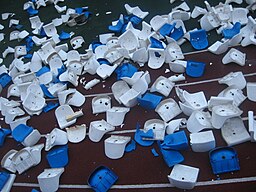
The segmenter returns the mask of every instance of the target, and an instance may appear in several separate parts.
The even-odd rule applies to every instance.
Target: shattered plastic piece
[[[150,13],[148,12],[143,12],[138,6],[132,7],[128,4],[125,4],[124,6],[128,14],[131,14],[136,16],[142,19],[143,19]]]
[[[174,61],[169,63],[169,66],[171,70],[172,71],[176,73],[184,73],[186,69],[187,61],[180,60],[176,60]]]
[[[140,130],[140,126],[137,122],[136,127],[135,137],[134,138],[136,142],[142,146],[151,146],[154,142],[153,138],[154,136],[153,129],[149,129],[148,131],[142,130]]]
[[[43,112],[46,112],[44,113],[48,112],[53,109],[57,108],[59,105],[59,103],[49,102],[48,102],[46,106],[43,108]]]
[[[233,98],[223,97],[221,97],[217,96],[219,97],[213,96],[211,96],[209,101],[208,102],[208,107],[209,111],[212,111],[213,106],[221,105],[232,104],[233,102]]]
[[[148,51],[149,55],[148,66],[152,69],[157,69],[161,68],[165,61],[165,51],[164,49],[154,48],[149,48]]]
[[[0,146],[1,148],[4,144],[5,139],[7,135],[11,134],[11,130],[10,129],[0,128]]]
[[[169,80],[168,78],[161,76],[159,76],[153,84],[150,89],[150,92],[158,92],[167,97],[170,93],[173,87],[174,87],[174,83]]]
[[[106,118],[107,122],[113,126],[119,126],[123,123],[126,113],[128,113],[130,110],[130,108],[122,107],[112,107],[112,108],[107,110],[106,114]]]
[[[178,164],[173,167],[172,171],[168,177],[169,180],[171,184],[178,188],[184,189],[192,189],[195,187],[199,173],[199,168],[197,168],[185,165],[179,164]]]
[[[254,82],[248,82],[246,85],[246,90],[248,99],[251,101],[252,101],[256,102],[256,93],[255,95],[256,91],[256,83]]]
[[[131,30],[127,30],[127,31],[122,34],[122,35],[118,37],[118,41],[119,45],[129,51],[129,53],[131,53],[135,51],[139,46],[139,42],[137,37]]]
[[[67,129],[66,127],[67,135],[69,142],[74,143],[78,143],[84,140],[86,136],[86,125],[78,125],[68,128]]]
[[[5,88],[12,80],[11,75],[10,77],[7,73],[3,73],[1,74],[0,75],[0,84],[2,88]]]
[[[48,24],[43,26],[43,28],[45,32],[48,37],[52,37],[57,34],[57,30],[52,22]]]
[[[70,43],[73,48],[73,49],[77,49],[81,47],[82,47],[83,43],[85,42],[83,37],[82,36],[78,36],[73,38],[70,40]]]
[[[64,167],[68,164],[69,160],[68,153],[68,145],[63,145],[65,146],[62,146],[52,149],[47,153],[46,158],[51,168],[60,168]]]
[[[3,58],[7,58],[5,57],[10,53],[14,53],[15,51],[13,48],[8,46],[2,54]]]
[[[66,132],[61,130],[57,128],[54,128],[51,132],[46,135],[46,139],[45,150],[48,151],[53,147],[59,145],[66,145],[68,143],[68,139],[67,134]]]
[[[8,179],[9,180],[5,181],[4,185],[0,185],[0,190],[4,192],[10,192],[11,189],[13,184],[16,177],[16,175],[14,174],[10,174],[3,172],[0,173],[1,174],[0,178],[1,177],[0,181],[1,179],[1,184],[4,184],[2,183],[3,181],[6,176],[5,174],[8,174]],[[3,175],[4,173],[4,177]]]
[[[214,135],[212,131],[210,130],[211,131],[207,131],[195,133],[191,133],[190,136],[190,143],[191,147],[194,152],[205,152],[210,151],[210,150],[215,148],[216,144]]]
[[[109,109],[111,108],[111,98],[108,96],[96,96],[98,97],[94,97],[92,100],[92,108],[93,114],[95,114],[105,112]]]
[[[248,127],[251,139],[252,142],[256,142],[256,121],[254,119],[254,112],[252,111],[248,111],[248,123],[249,129]]]
[[[55,111],[55,115],[57,119],[59,125],[61,129],[62,129],[71,125],[75,123],[77,118],[75,117],[67,120],[68,117],[71,116],[75,115],[75,113],[72,108],[68,105],[61,105],[63,106],[59,106]]]
[[[147,93],[142,96],[144,97],[139,97],[137,98],[139,105],[147,109],[151,110],[156,108],[161,101],[162,100],[162,96],[154,95],[156,94]]]
[[[33,128],[25,125],[23,124],[18,125],[13,131],[12,129],[12,135],[14,139],[18,142],[23,142],[26,137],[33,131]]]
[[[84,88],[87,90],[91,88],[101,82],[100,81],[100,80],[96,78],[92,80],[85,84]]]
[[[152,148],[151,151],[154,156],[154,157],[158,157],[160,155],[156,152],[155,148]]]
[[[12,161],[12,157],[19,151],[17,151],[13,149],[11,149],[11,150],[7,152],[4,156],[1,161],[1,167],[13,173],[17,172],[16,171],[16,169],[14,163]]]
[[[184,118],[179,118],[181,119],[176,119],[172,120],[167,124],[166,128],[166,132],[167,134],[171,134],[174,133],[174,132],[179,130],[181,126],[182,127],[184,125],[186,125],[186,119]]]
[[[239,89],[241,90],[245,88],[246,86],[246,80],[242,72],[240,71],[236,72],[231,72],[226,75],[217,82],[220,84],[227,84],[230,88],[232,85],[232,88]]]
[[[208,47],[208,41],[206,31],[203,29],[199,29],[201,30],[197,30],[190,32],[190,40],[191,44],[196,50],[200,50],[204,49]]]
[[[88,180],[88,184],[94,191],[101,192],[105,192],[109,190],[113,184],[117,181],[118,177],[112,170],[107,167],[103,166],[99,166],[101,167],[96,168],[93,172],[89,177]]]
[[[204,73],[206,64],[202,62],[188,61],[187,63],[186,70],[186,74],[192,77],[201,77]]]
[[[239,8],[234,8],[232,12],[231,13],[231,20],[233,24],[234,24],[238,22],[242,23],[240,24],[242,25],[246,25],[248,23],[248,19],[247,15],[249,12],[249,10],[245,8],[241,8],[237,7]]]
[[[125,152],[130,152],[135,150],[136,148],[136,143],[133,139],[130,141],[131,142],[127,144],[125,148]]]
[[[138,69],[133,65],[129,63],[124,63],[124,64],[118,67],[115,71],[117,75],[117,80],[123,79],[124,77],[129,78],[131,78],[134,74],[135,73],[136,73]]]
[[[168,22],[168,19],[161,17],[163,16],[157,15],[155,16],[150,20],[150,24],[154,31],[159,31],[159,30],[164,24]]]
[[[207,14],[207,10],[198,6],[195,6],[191,14],[192,19],[193,18],[196,18],[201,15]]]
[[[161,143],[161,148],[167,150],[171,149],[172,150],[184,150],[188,148],[188,140],[184,131],[178,131],[180,132],[176,132],[172,134],[170,134],[165,136],[164,139],[163,143]]]
[[[230,28],[224,29],[222,31],[224,38],[229,39],[230,39],[236,35],[240,33],[241,23],[237,22],[236,22],[233,27],[229,29]]]
[[[151,119],[147,120],[144,124],[144,130],[147,131],[151,129],[153,130],[153,133],[154,135],[152,139],[155,140],[164,140],[166,125],[164,121],[157,119]]]
[[[210,161],[212,168],[214,174],[219,174],[229,172],[236,171],[240,170],[239,162],[236,151],[233,148],[229,147],[221,147],[213,149],[209,152]]]
[[[50,169],[44,169],[44,171],[40,174],[37,177],[40,189],[42,192],[57,191],[59,187],[59,180],[61,175],[64,171],[64,168],[52,168]]]
[[[234,89],[231,85],[231,87],[228,87],[221,92],[219,93],[218,97],[224,97],[233,99],[233,103],[235,106],[239,106],[246,98],[246,96],[244,95],[242,90],[235,88]]]
[[[99,142],[104,135],[105,133],[115,130],[115,127],[111,125],[104,120],[100,120],[98,121],[93,121],[90,123],[89,134],[89,139],[94,142]]]
[[[75,86],[75,87],[78,86],[78,80],[79,78],[77,74],[72,71],[72,70],[69,69],[67,70],[59,76],[59,80],[63,82],[67,82],[65,81],[69,82]]]
[[[100,65],[97,69],[96,72],[102,79],[106,79],[106,78],[111,76],[111,75],[115,70],[117,68],[117,64],[115,64],[112,66],[105,64]]]
[[[190,116],[188,120],[187,121],[187,128],[191,133],[195,133],[207,128],[212,128],[211,121],[211,116],[209,112],[198,111],[194,111]]]

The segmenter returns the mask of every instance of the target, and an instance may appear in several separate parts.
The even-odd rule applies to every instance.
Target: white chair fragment
[[[17,30],[13,31],[10,33],[9,39],[10,41],[18,39],[18,34],[19,36],[20,31],[15,31]]]
[[[146,93],[146,92],[148,89],[148,87],[151,81],[149,72],[147,71],[145,72],[144,73],[138,81],[136,81],[136,83],[132,86],[132,90],[133,89],[138,92],[142,95],[142,94]]]
[[[201,7],[197,6],[195,6],[191,14],[192,19],[193,18],[196,18],[201,15],[207,14],[207,10]]]
[[[171,184],[178,188],[185,189],[193,189],[197,181],[198,176],[199,172],[199,168],[197,168],[185,165],[180,164],[175,164],[170,174],[169,176],[168,174],[168,178]]]
[[[166,134],[169,134],[167,135],[174,133],[174,132],[179,130],[182,126],[186,125],[186,119],[184,118],[181,118],[172,120],[168,123],[167,122],[166,129]]]
[[[14,121],[10,122],[10,126],[11,130],[14,130],[19,124],[23,124],[26,125],[27,124],[27,120],[31,119],[30,118],[30,116],[26,116],[24,117],[16,118]]]
[[[163,76],[159,76],[161,77],[158,77],[151,87],[150,90],[150,92],[158,92],[163,95],[167,97],[170,93],[175,84],[167,78]]]
[[[168,18],[169,22],[175,20],[180,20],[185,21],[190,19],[190,17],[191,13],[186,11],[178,10],[171,10],[173,11],[168,14]]]
[[[200,20],[200,24],[201,28],[207,31],[209,31],[213,29],[218,27],[220,24],[220,22],[217,16],[218,15],[213,14],[215,13],[209,12],[205,14]]]
[[[20,92],[16,84],[13,84],[9,86],[7,92],[7,98],[9,98],[11,96],[20,97]]]
[[[210,130],[211,131],[207,131],[195,133],[191,133],[190,136],[190,143],[191,147],[194,152],[205,152],[209,151],[214,148],[215,148],[216,144],[214,135],[212,131]]]
[[[111,75],[117,67],[117,64],[115,64],[112,66],[111,66],[107,64],[103,64],[101,65],[97,68],[96,72],[102,79],[106,79],[106,78],[111,76]]]
[[[120,136],[112,135],[104,141],[104,147],[106,156],[111,159],[117,159],[121,158],[124,154],[125,148],[127,144],[128,144],[131,139],[131,137],[124,136]]]
[[[35,15],[37,16],[30,17],[29,20],[31,24],[31,28],[34,29],[38,28],[42,23],[39,17],[40,16]]]
[[[138,35],[138,38],[142,40],[147,40],[151,33],[151,25],[150,25],[144,21],[142,21],[142,29]]]
[[[13,173],[17,173],[15,172],[17,171],[14,164],[12,160],[13,156],[19,151],[12,149],[6,153],[3,157],[1,161],[1,167]]]
[[[52,22],[48,24],[43,26],[43,28],[45,32],[48,37],[52,37],[57,34],[57,30],[53,23]]]
[[[113,126],[118,126],[122,125],[122,124],[124,121],[125,116],[130,110],[130,108],[122,107],[112,107],[112,108],[107,110],[106,114],[106,118],[107,122]]]
[[[169,66],[170,70],[176,73],[184,73],[186,69],[187,63],[187,61],[179,60],[174,60],[176,61],[169,62]]]
[[[154,134],[153,138],[151,139],[155,140],[159,140],[163,141],[164,139],[166,127],[166,123],[163,121],[159,119],[151,119],[147,120],[144,124],[144,129],[146,132],[150,130],[152,130]]]
[[[20,41],[27,37],[28,35],[29,37],[29,32],[28,32],[25,30],[21,31],[18,35],[18,41]]]
[[[228,40],[224,40],[224,42],[218,41],[217,41],[209,47],[207,49],[211,52],[218,55],[223,53],[227,51],[229,46],[229,42]]]
[[[170,80],[175,83],[176,82],[180,81],[184,81],[186,79],[184,75],[185,74],[179,74],[177,75],[173,75],[168,78]]]
[[[248,17],[248,23],[239,31],[241,32],[243,37],[245,37],[245,38],[250,36],[250,35],[255,33],[256,31],[256,23],[255,19],[251,16]]]
[[[52,147],[60,145],[66,145],[68,142],[68,137],[66,132],[57,128],[54,128],[51,132],[46,135],[46,138],[45,151],[49,151]]]
[[[73,48],[73,49],[77,49],[81,47],[82,47],[83,43],[85,42],[83,37],[82,36],[78,36],[73,38],[70,40],[70,43]]]
[[[146,48],[144,47],[143,47],[139,49],[132,54],[132,60],[135,62],[139,63],[140,66],[143,66],[148,60],[148,53]]]
[[[129,51],[129,53],[131,53],[135,51],[139,46],[139,42],[137,37],[131,30],[127,30],[127,31],[122,34],[122,35],[118,37],[118,44],[122,47]]]
[[[105,133],[115,130],[115,127],[111,125],[104,120],[100,120],[98,121],[93,121],[90,123],[89,134],[89,139],[94,142],[99,142],[104,135]]]
[[[155,16],[150,20],[150,24],[154,31],[158,31],[162,26],[168,22],[168,19],[166,18],[161,17],[163,16],[157,15]]]
[[[161,68],[165,61],[165,56],[166,54],[164,49],[154,48],[149,48],[148,51],[149,55],[148,66],[152,69],[157,69]]]
[[[254,119],[254,112],[252,111],[248,111],[248,127],[251,139],[251,142],[256,142],[256,121]]]
[[[106,95],[107,96],[102,95],[104,96],[98,96],[93,98],[92,101],[92,110],[93,114],[96,114],[105,112],[109,109],[111,108],[111,99],[110,97]]]
[[[218,81],[219,84],[225,84],[231,87],[232,86],[234,88],[243,90],[246,86],[246,80],[242,72],[240,71],[237,72],[231,72],[226,75],[219,80]]]
[[[2,54],[3,58],[7,58],[5,57],[10,53],[14,53],[15,52],[14,48],[13,48],[9,46],[8,46]]]
[[[66,71],[59,76],[59,80],[64,82],[68,81],[66,82],[69,82],[75,86],[75,87],[78,86],[78,79],[79,79],[78,75],[71,70],[67,69]]]
[[[132,7],[128,4],[125,4],[124,6],[128,14],[132,14],[142,19],[144,19],[149,13],[150,12],[145,12],[141,10],[138,6]]]
[[[131,86],[132,86],[141,78],[144,73],[143,71],[137,71],[139,72],[135,72],[132,77],[122,77],[121,79],[127,83]]]
[[[256,82],[248,82],[246,85],[247,96],[250,101],[252,101],[256,102],[256,93],[255,95],[256,91]]]
[[[15,108],[11,108],[7,110],[6,109],[5,118],[5,122],[8,124],[12,122],[16,117],[24,115],[26,113],[19,107],[13,107]]]
[[[61,175],[64,171],[64,168],[53,168],[49,169],[44,169],[44,171],[40,174],[37,177],[40,189],[43,192],[48,192],[52,191],[53,192],[58,190],[59,186],[59,180]]]
[[[138,104],[137,98],[141,95],[140,92],[137,91],[132,88],[130,89],[121,96],[119,98],[120,102],[127,107],[133,107]]]
[[[33,129],[33,131],[23,140],[22,144],[27,147],[31,147],[35,145],[41,138],[41,134],[40,133],[37,129]]]
[[[234,8],[232,12],[231,13],[231,20],[234,25],[236,22],[240,22],[242,26],[243,25],[246,25],[248,23],[248,19],[247,14],[249,13],[248,9],[244,8],[240,8],[242,7],[238,8]]]
[[[78,143],[84,140],[86,136],[86,125],[77,125],[72,127],[66,128],[68,141],[72,143]]]
[[[212,109],[214,106],[221,105],[233,104],[233,98],[223,97],[221,97],[211,96],[209,101],[208,102],[208,110],[211,111],[212,111]]]
[[[194,111],[190,116],[188,120],[187,121],[187,128],[191,133],[195,133],[207,128],[212,128],[211,121],[211,116],[209,112],[198,111]]]
[[[48,88],[48,90],[53,96],[57,97],[57,93],[66,89],[67,89],[67,84],[60,83],[56,83],[52,85]]]
[[[122,81],[118,81],[113,84],[111,88],[113,94],[115,99],[121,104],[120,97],[128,91],[129,91],[130,87],[129,86],[125,81],[121,80]]]
[[[171,43],[170,41],[166,48],[166,55],[165,62],[169,63],[175,60],[184,59],[184,56],[180,47],[175,40],[171,39],[170,38]]]
[[[45,100],[45,98],[32,92],[29,92],[24,99],[22,103],[24,108],[29,110],[30,111],[34,113],[36,113],[42,110],[45,105],[46,105]]]
[[[225,56],[223,57],[222,62],[223,64],[227,64],[232,62],[236,63],[241,66],[244,66],[245,64],[246,54],[234,48],[231,48]]]
[[[218,97],[224,97],[233,99],[233,103],[235,106],[239,106],[246,98],[246,96],[244,95],[242,90],[235,88],[234,89],[231,85],[231,87],[228,87],[222,91],[218,94]]]

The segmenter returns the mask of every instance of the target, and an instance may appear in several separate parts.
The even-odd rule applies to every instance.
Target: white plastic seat
[[[39,17],[40,16],[35,15],[37,16],[30,17],[29,20],[31,24],[31,28],[34,29],[35,29],[39,26],[40,26],[42,22],[41,21]]]
[[[75,89],[71,89],[70,87],[70,89],[58,92],[58,97],[60,105],[62,105],[66,104],[74,106],[79,107],[83,105],[85,101],[85,99],[84,95],[83,95],[78,91]]]
[[[1,113],[3,116],[7,116],[5,115],[9,112],[6,112],[13,108],[16,107],[20,106],[20,103],[16,101],[12,100],[9,101],[9,100],[2,97],[1,98],[0,102],[1,106]]]
[[[103,33],[105,34],[100,34],[99,36],[99,40],[102,44],[106,44],[109,38],[113,37],[114,35],[114,33]]]
[[[251,34],[255,34],[256,30],[256,23],[255,19],[251,16],[249,16],[248,19],[248,21],[246,25],[242,28],[241,28],[240,32],[241,32],[243,37],[248,38]]]
[[[231,146],[243,143],[247,141],[250,141],[251,138],[249,134],[246,129],[242,119],[239,117],[233,117],[235,118],[228,119],[224,124],[221,129],[221,133],[223,138],[229,147],[230,146]]]
[[[242,35],[242,33],[239,33],[235,35],[228,41],[229,47],[231,47],[239,45],[243,38]]]
[[[106,79],[106,78],[111,76],[111,75],[115,70],[117,68],[117,64],[115,64],[112,66],[111,66],[107,64],[103,64],[99,66],[96,70],[97,75],[99,75],[102,79]]]
[[[104,135],[105,133],[115,130],[115,127],[111,125],[104,120],[100,120],[98,121],[93,121],[90,123],[89,132],[89,139],[94,142],[99,142]]]
[[[84,72],[86,72],[92,75],[96,74],[97,70],[97,69],[100,65],[99,63],[93,55],[85,64],[84,62]]]
[[[149,72],[147,70],[141,77],[132,87],[132,89],[133,89],[138,92],[142,95],[148,90],[148,87],[151,81]]]
[[[184,81],[186,79],[184,75],[185,74],[177,74],[179,75],[175,74],[177,75],[173,75],[169,77],[168,78],[168,79],[175,83],[176,82],[180,81]]]
[[[6,109],[5,118],[5,122],[8,124],[12,122],[16,117],[24,115],[26,113],[19,107],[13,107],[15,108],[11,108],[7,110]]]
[[[231,72],[226,75],[217,82],[220,84],[225,84],[229,86],[232,86],[234,88],[241,89],[241,90],[245,88],[246,86],[246,79],[244,77],[243,73],[240,71],[236,72]]]
[[[78,48],[82,47],[82,46],[84,43],[85,42],[83,37],[82,36],[78,36],[73,38],[70,40],[70,43],[73,49],[78,49]]]
[[[103,96],[97,96],[92,99],[92,110],[93,114],[96,114],[105,112],[109,109],[111,108],[111,97],[110,97],[106,95],[101,95]]]
[[[244,37],[245,38],[241,41],[241,45],[244,47],[253,44],[251,45],[256,45],[255,31],[251,33]]]
[[[109,48],[108,47],[107,45],[100,45],[96,47],[94,51],[95,53],[96,59],[100,58],[104,58],[105,53],[107,52]]]
[[[29,69],[30,63],[26,63],[26,64],[21,60],[23,59],[19,59],[15,58],[12,63],[19,71],[23,72],[27,72]]]
[[[186,11],[190,11],[190,8],[186,2],[181,3],[179,6],[178,6],[172,9],[173,11],[176,10],[180,9],[181,10]]]
[[[119,98],[120,101],[124,106],[129,107],[133,107],[138,104],[137,98],[141,95],[140,92],[138,92],[132,88],[130,89],[121,96]]]
[[[198,111],[194,111],[190,116],[187,121],[187,128],[191,133],[195,133],[200,131],[204,129],[211,128],[212,128],[211,121],[211,116],[209,112]]]
[[[176,60],[172,62],[169,62],[169,66],[170,70],[176,73],[184,73],[186,69],[187,63],[187,61],[180,60]]]
[[[14,51],[14,48],[10,47],[9,45],[2,54],[3,58],[7,58],[5,57],[10,53],[14,53],[15,49]]]
[[[72,143],[78,143],[84,140],[86,136],[86,127],[87,129],[86,125],[77,125],[72,127],[66,128],[68,141]]]
[[[125,116],[130,110],[129,108],[123,107],[112,107],[112,108],[107,110],[106,115],[106,121],[113,126],[118,126],[122,125],[122,124],[124,121]]]
[[[148,60],[148,53],[146,48],[145,47],[141,47],[143,48],[140,48],[133,53],[132,56],[132,60],[135,62],[140,63],[138,64],[143,66]]]
[[[205,152],[210,151],[210,150],[215,148],[216,144],[214,135],[212,131],[210,130],[208,131],[201,132],[195,133],[191,133],[190,136],[190,143],[191,147],[194,152]]]
[[[166,48],[166,55],[165,62],[168,63],[169,63],[175,60],[184,59],[184,56],[180,47],[176,41],[172,39],[171,40],[170,38],[171,42],[170,41]]]
[[[172,82],[167,78],[163,76],[159,76],[153,84],[150,89],[150,92],[157,92],[167,97],[170,93],[175,84]]]
[[[56,18],[52,20],[52,24],[53,23],[55,27],[61,26],[63,23],[63,22],[62,18]]]
[[[144,73],[143,71],[137,71],[139,72],[135,72],[132,77],[121,77],[121,79],[127,83],[131,86],[132,86],[141,78]]]
[[[35,83],[33,83],[30,85],[29,86],[27,89],[28,94],[30,92],[31,92],[40,97],[44,97],[44,94],[40,86],[36,81]]]
[[[252,101],[256,102],[256,93],[255,95],[256,91],[256,82],[248,82],[246,85],[247,98],[251,101]]]
[[[246,25],[248,23],[248,19],[247,15],[249,12],[247,8],[234,8],[232,12],[231,13],[231,20],[234,25],[236,22],[240,22],[242,26],[243,25]]]
[[[78,75],[77,75],[71,70],[67,69],[66,71],[59,76],[59,80],[65,82],[65,81],[69,82],[75,86],[75,87],[78,86],[78,79],[79,79]]]
[[[168,18],[169,22],[175,20],[180,20],[185,21],[190,19],[190,17],[191,13],[186,11],[178,10],[174,10],[168,14]]]
[[[167,122],[171,120],[182,112],[179,106],[174,99],[170,98],[169,98],[160,102],[157,106],[155,110],[164,121]]]
[[[153,140],[159,140],[163,141],[164,139],[166,127],[166,123],[162,120],[158,119],[151,119],[147,120],[144,124],[144,129],[146,132],[150,130],[152,130],[154,134]]]
[[[244,66],[245,64],[246,54],[234,48],[231,48],[225,56],[223,57],[222,62],[223,64],[234,63],[239,64],[237,65]]]
[[[144,21],[142,21],[142,31],[141,29],[140,33],[137,34],[139,39],[143,40],[147,40],[151,33],[151,25],[150,25]]]
[[[37,52],[34,52],[32,57],[31,60],[29,67],[31,72],[35,72],[39,71],[42,67],[42,61],[40,57]]]
[[[48,24],[43,26],[43,28],[45,32],[48,37],[51,37],[57,34],[57,30],[53,23],[52,22]]]
[[[58,107],[55,111],[55,115],[56,117],[60,128],[62,129],[71,125],[75,123],[76,123],[77,118],[74,118],[68,121],[67,122],[67,117],[71,116],[75,114],[72,108],[68,105],[62,105]]]
[[[57,93],[66,89],[67,89],[67,85],[62,83],[56,83],[52,85],[48,88],[48,90],[53,96],[57,97]]]
[[[131,139],[131,137],[124,136],[120,136],[112,135],[104,141],[104,147],[106,156],[111,159],[117,159],[121,158],[124,154],[125,148],[127,144],[128,144]]]
[[[165,51],[164,49],[154,48],[148,48],[149,58],[148,62],[148,66],[152,69],[157,69],[161,68],[165,61]]]
[[[159,15],[154,16],[150,21],[150,24],[154,31],[158,31],[162,26],[168,22],[168,19],[163,17]]]
[[[64,171],[64,168],[53,168],[49,169],[44,169],[44,171],[40,174],[37,177],[40,189],[43,192],[48,192],[52,191],[53,192],[58,190],[59,186],[59,180],[61,175]]]
[[[149,13],[150,12],[145,12],[141,10],[138,6],[132,7],[128,4],[125,4],[124,6],[128,14],[132,14],[142,19],[144,19]]]
[[[18,58],[27,54],[26,46],[17,46],[14,48],[15,50],[14,54],[15,58]]]
[[[1,161],[1,167],[13,173],[15,173],[17,171],[13,162],[12,161],[12,157],[19,151],[12,149],[6,153],[3,157]]]
[[[201,7],[197,6],[195,6],[191,14],[192,19],[193,18],[196,18],[201,15],[207,14],[207,10]]]
[[[7,98],[9,98],[11,96],[20,97],[20,92],[16,84],[12,84],[8,87],[7,94]]]
[[[25,30],[21,31],[18,35],[18,41],[22,41],[24,39],[28,36],[29,36],[29,32],[28,32]]]
[[[39,46],[45,43],[47,39],[46,37],[40,38],[36,37],[38,36],[33,36],[32,38],[33,42],[37,45],[35,46]]]
[[[252,111],[248,111],[248,127],[249,127],[248,129],[250,134],[251,140],[252,142],[256,142],[256,121],[254,119],[254,112]]]
[[[52,147],[60,145],[66,145],[68,142],[68,137],[66,132],[57,128],[54,128],[50,133],[46,134],[46,138],[45,151],[49,151]]]
[[[37,52],[41,59],[44,63],[48,63],[49,59],[49,57],[50,59],[52,55],[56,54],[56,52],[54,48],[53,47],[50,42],[48,42],[46,43],[40,47],[42,48],[37,51]]]
[[[240,116],[243,112],[238,107],[228,104],[230,105],[222,105],[214,106],[212,109],[212,126],[217,129],[219,129],[224,125],[225,121],[231,118]]]
[[[60,57],[56,56],[55,57],[51,57],[49,61],[50,70],[54,75],[58,75],[58,69],[62,67],[63,65],[63,63]]]
[[[13,130],[20,124],[22,124],[26,125],[27,124],[27,120],[31,119],[30,118],[30,116],[27,116],[23,117],[17,118],[13,121],[9,123],[11,124],[9,124],[12,131]]]
[[[17,30],[13,31],[10,33],[9,40],[11,41],[19,39],[18,38],[18,34],[19,36],[20,31],[15,31]]]
[[[246,96],[244,95],[242,90],[235,88],[234,89],[231,85],[231,87],[228,87],[222,91],[218,94],[218,97],[224,97],[233,99],[233,103],[235,106],[239,106],[246,98]]]
[[[207,107],[207,101],[205,97],[204,92],[200,91],[201,92],[192,93],[188,93],[188,92],[184,90],[183,92],[183,96],[185,103],[192,107],[195,110],[199,110],[203,109]]]
[[[186,125],[186,119],[184,118],[181,118],[172,120],[171,121],[167,123],[166,128],[166,134],[169,134],[167,135],[174,133],[174,132],[179,130],[183,125]]]
[[[132,31],[137,38],[138,36],[139,35],[141,31],[138,29],[134,28],[134,27],[131,21],[129,21],[125,29],[128,30]]]
[[[131,53],[135,51],[136,51],[139,46],[139,44],[138,37],[130,30],[126,30],[128,31],[125,31],[122,35],[118,37],[118,44],[122,47],[126,49]]]
[[[203,16],[200,20],[200,24],[201,28],[207,31],[209,31],[213,29],[218,27],[220,24],[220,22],[216,15],[213,13],[208,12],[208,13]]]
[[[121,62],[122,62],[124,58],[120,51],[117,49],[111,48],[113,49],[109,49],[105,52],[104,57],[106,59],[111,63],[114,64],[121,64]]]
[[[168,178],[171,184],[178,188],[185,189],[193,189],[197,181],[198,176],[199,172],[199,168],[197,168],[185,165],[180,164],[175,164],[170,174],[169,176],[168,174]]]
[[[46,105],[45,100],[45,98],[37,95],[35,93],[31,92],[29,92],[22,103],[24,107],[29,109],[31,111],[36,112],[42,110],[45,105]]]
[[[208,110],[211,111],[213,110],[211,109],[215,106],[220,105],[233,104],[233,98],[223,97],[221,97],[217,96],[219,97],[213,96],[211,96],[209,101],[208,99]]]
[[[223,41],[225,42],[217,41],[209,47],[208,48],[209,51],[213,53],[218,55],[223,53],[227,51],[229,46],[229,41],[227,40]]]
[[[118,81],[117,81],[112,85],[111,89],[115,99],[121,104],[120,97],[127,92],[130,88],[126,82],[122,80]]]

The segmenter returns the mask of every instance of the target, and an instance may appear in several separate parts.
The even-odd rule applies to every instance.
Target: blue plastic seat
[[[59,35],[59,39],[62,40],[66,40],[70,38],[71,37],[70,33],[64,32],[66,31],[61,31],[61,33]]]
[[[170,33],[170,37],[174,39],[176,41],[177,41],[183,37],[184,36],[184,32],[182,26],[181,26],[177,28],[175,26],[171,34]]]
[[[204,73],[206,64],[202,62],[191,61],[187,61],[186,72],[187,75],[193,77],[201,77]]]
[[[129,77],[129,78],[133,76],[135,72],[139,71],[138,70],[135,66],[129,63],[125,63],[123,64],[116,69],[115,72],[117,75],[117,80],[119,80],[123,77]]]
[[[47,104],[43,109],[43,110],[45,113],[49,111],[58,107],[59,105],[59,103],[57,102],[51,102],[47,103]]]
[[[68,145],[66,145],[52,149],[47,153],[46,158],[51,168],[59,168],[64,167],[68,164],[69,160],[68,155]]]
[[[88,184],[91,188],[92,187],[93,190],[97,192],[107,192],[116,181],[117,181],[118,177],[114,172],[105,166],[101,166],[97,168],[96,168],[90,176],[89,175]]]
[[[12,80],[12,77],[10,76],[6,73],[2,73],[0,76],[0,84],[2,87],[3,88],[7,86]]]
[[[163,97],[161,96],[156,95],[151,93],[147,93],[142,96],[144,97],[139,97],[137,98],[139,105],[143,107],[144,108],[151,110],[155,109],[157,106],[161,101]]]
[[[26,10],[29,15],[29,16],[33,16],[38,14],[39,11],[34,9],[31,5],[27,10]]]
[[[120,33],[122,30],[124,25],[124,21],[120,19],[119,19],[116,25],[113,26],[113,25],[108,26],[108,29],[113,32],[116,33]]]
[[[10,174],[6,172],[0,172],[0,190],[1,192],[7,182],[10,176]]]
[[[164,49],[164,47],[161,41],[160,41],[153,37],[150,37],[150,41],[151,43],[150,47],[153,48],[157,48]]]
[[[5,139],[7,135],[11,134],[11,130],[9,129],[1,128],[0,131],[0,147],[2,147],[4,143]]]
[[[210,161],[212,168],[214,174],[217,174],[229,172],[240,170],[239,162],[236,151],[231,147],[221,147],[213,149],[209,152]]]
[[[190,42],[194,49],[195,48],[197,50],[201,50],[207,48],[208,46],[208,41],[206,31],[203,29],[199,29],[201,30],[198,30],[190,32]]]
[[[136,142],[142,146],[151,146],[154,142],[154,140],[146,140],[142,138],[147,138],[152,139],[154,138],[154,134],[152,129],[150,129],[146,132],[145,132],[141,130],[140,131],[140,126],[137,122],[136,126],[136,130],[134,138]]]
[[[164,141],[165,142],[161,143],[162,149],[163,149],[170,150],[168,149],[177,150],[183,150],[188,149],[188,140],[186,135],[184,131],[180,131],[172,134],[167,135],[164,137]]]
[[[18,124],[20,125],[16,126],[12,132],[12,135],[14,139],[18,142],[23,142],[26,137],[33,131],[33,128],[28,126],[24,124]]]
[[[222,33],[224,37],[224,38],[229,39],[230,39],[236,35],[240,33],[241,25],[241,23],[240,22],[236,22],[232,28],[228,29],[224,29],[223,28]]]
[[[175,26],[175,25],[176,24],[172,25],[168,23],[165,24],[160,28],[159,33],[163,36],[169,36],[173,30]]]

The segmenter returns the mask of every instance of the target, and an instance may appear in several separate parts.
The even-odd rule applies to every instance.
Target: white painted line
[[[239,183],[252,182],[256,181],[256,176],[252,177],[237,178],[220,180],[208,181],[204,181],[198,182],[197,181],[196,186],[200,187],[201,186],[222,185],[226,184]],[[127,185],[114,185],[110,188],[115,189],[138,189],[157,188],[168,188],[175,187],[169,183],[160,183],[158,184],[137,184],[131,185],[133,184]],[[74,189],[86,189],[91,187],[87,185],[76,185],[66,184],[63,184],[59,185],[59,188]],[[39,185],[35,183],[14,183],[13,186],[18,187],[39,187]]]

